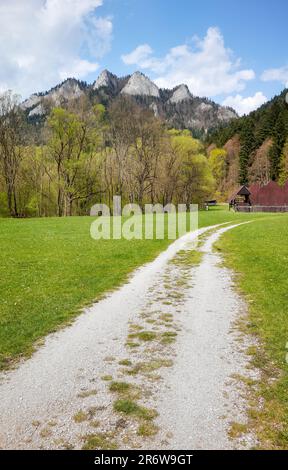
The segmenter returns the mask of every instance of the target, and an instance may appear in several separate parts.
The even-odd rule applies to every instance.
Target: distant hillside
[[[217,152],[216,148],[223,148],[227,152],[222,153],[223,162],[221,187],[226,192],[239,183],[244,184],[258,182],[261,184],[267,183],[270,179],[282,183],[288,179],[288,104],[286,100],[287,88],[282,93],[247,116],[232,120],[229,124],[211,133],[207,138],[208,148],[208,153],[215,157]]]
[[[150,79],[140,72],[136,72],[130,76],[120,78],[105,69],[93,84],[88,85],[75,79],[68,79],[51,90],[44,93],[34,94],[20,105],[27,115],[28,122],[37,124],[42,123],[52,106],[65,106],[66,103],[78,98],[83,95],[87,96],[91,103],[99,102],[107,106],[120,94],[130,96],[141,106],[152,109],[155,115],[160,117],[166,121],[169,127],[180,129],[190,129],[195,136],[199,137],[238,117],[233,109],[221,106],[208,99],[193,96],[187,86],[182,84],[171,90],[159,89]]]

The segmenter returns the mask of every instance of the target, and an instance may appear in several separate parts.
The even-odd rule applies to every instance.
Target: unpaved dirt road
[[[23,362],[14,370],[0,374],[0,448],[9,449],[97,448],[154,449],[224,449],[250,447],[253,443],[253,436],[246,436],[241,442],[228,438],[230,422],[245,422],[246,404],[241,387],[235,377],[247,374],[248,359],[244,352],[246,339],[241,339],[234,322],[245,314],[245,306],[233,289],[230,272],[219,264],[220,256],[212,250],[213,244],[222,233],[234,227],[222,226],[211,234],[208,228],[187,235],[174,243],[154,261],[137,270],[128,283],[88,309],[70,326],[46,338],[45,342],[31,358]],[[199,247],[199,266],[194,265],[193,245],[198,235],[204,236],[206,231],[208,236]],[[138,405],[126,410],[114,408],[117,399]],[[112,381],[126,383],[127,392],[111,388]]]

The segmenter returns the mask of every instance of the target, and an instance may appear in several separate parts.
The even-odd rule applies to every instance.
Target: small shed
[[[205,202],[205,206],[204,206],[206,210],[209,210],[209,207],[212,207],[217,205],[217,200],[206,200]]]
[[[209,206],[216,206],[217,204],[217,200],[213,199],[215,200],[209,200],[205,201],[205,204]]]
[[[251,193],[247,187],[248,186],[244,185],[239,189],[230,197],[229,201],[229,205],[230,207],[241,206],[251,206],[251,201],[250,199]]]
[[[239,188],[229,199],[229,208],[233,207],[236,211],[249,212],[288,212],[288,180],[284,186],[279,186],[275,181],[271,181],[265,185],[259,185],[258,183],[252,184],[249,188],[245,185]]]

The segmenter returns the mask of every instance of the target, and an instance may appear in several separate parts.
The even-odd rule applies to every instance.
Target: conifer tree
[[[254,133],[254,124],[252,119],[247,118],[244,122],[241,131],[240,136],[241,148],[239,158],[239,184],[248,184],[248,166],[251,154],[255,148],[256,144]]]
[[[285,141],[286,135],[285,123],[284,118],[284,112],[280,111],[276,119],[274,127],[272,133],[273,141],[273,145],[269,153],[270,160],[271,164],[271,180],[277,180],[279,175],[280,165],[281,156]]]

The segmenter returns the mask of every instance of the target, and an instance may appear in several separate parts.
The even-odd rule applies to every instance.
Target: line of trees
[[[281,184],[287,180],[287,168],[288,164],[287,159],[288,129],[288,107],[286,99],[287,88],[281,94],[248,115],[232,121],[228,126],[218,129],[207,138],[207,143],[216,145],[217,147],[222,148],[232,139],[238,137],[240,146],[237,180],[234,181],[234,185],[241,184],[249,184],[256,182],[263,184],[269,180],[274,180]]]
[[[93,106],[84,97],[64,107],[52,108],[43,128],[38,130],[38,134],[27,124],[27,120],[18,103],[18,97],[8,92],[0,97],[0,214],[14,217],[41,216],[65,216],[89,214],[90,207],[97,202],[103,202],[111,206],[114,194],[121,195],[123,203],[137,203],[142,206],[146,203],[201,203],[213,193],[215,182],[201,143],[192,137],[189,131],[168,130],[162,121],[154,116],[152,111],[144,110],[126,97],[120,97],[109,106],[107,110],[100,104]]]

